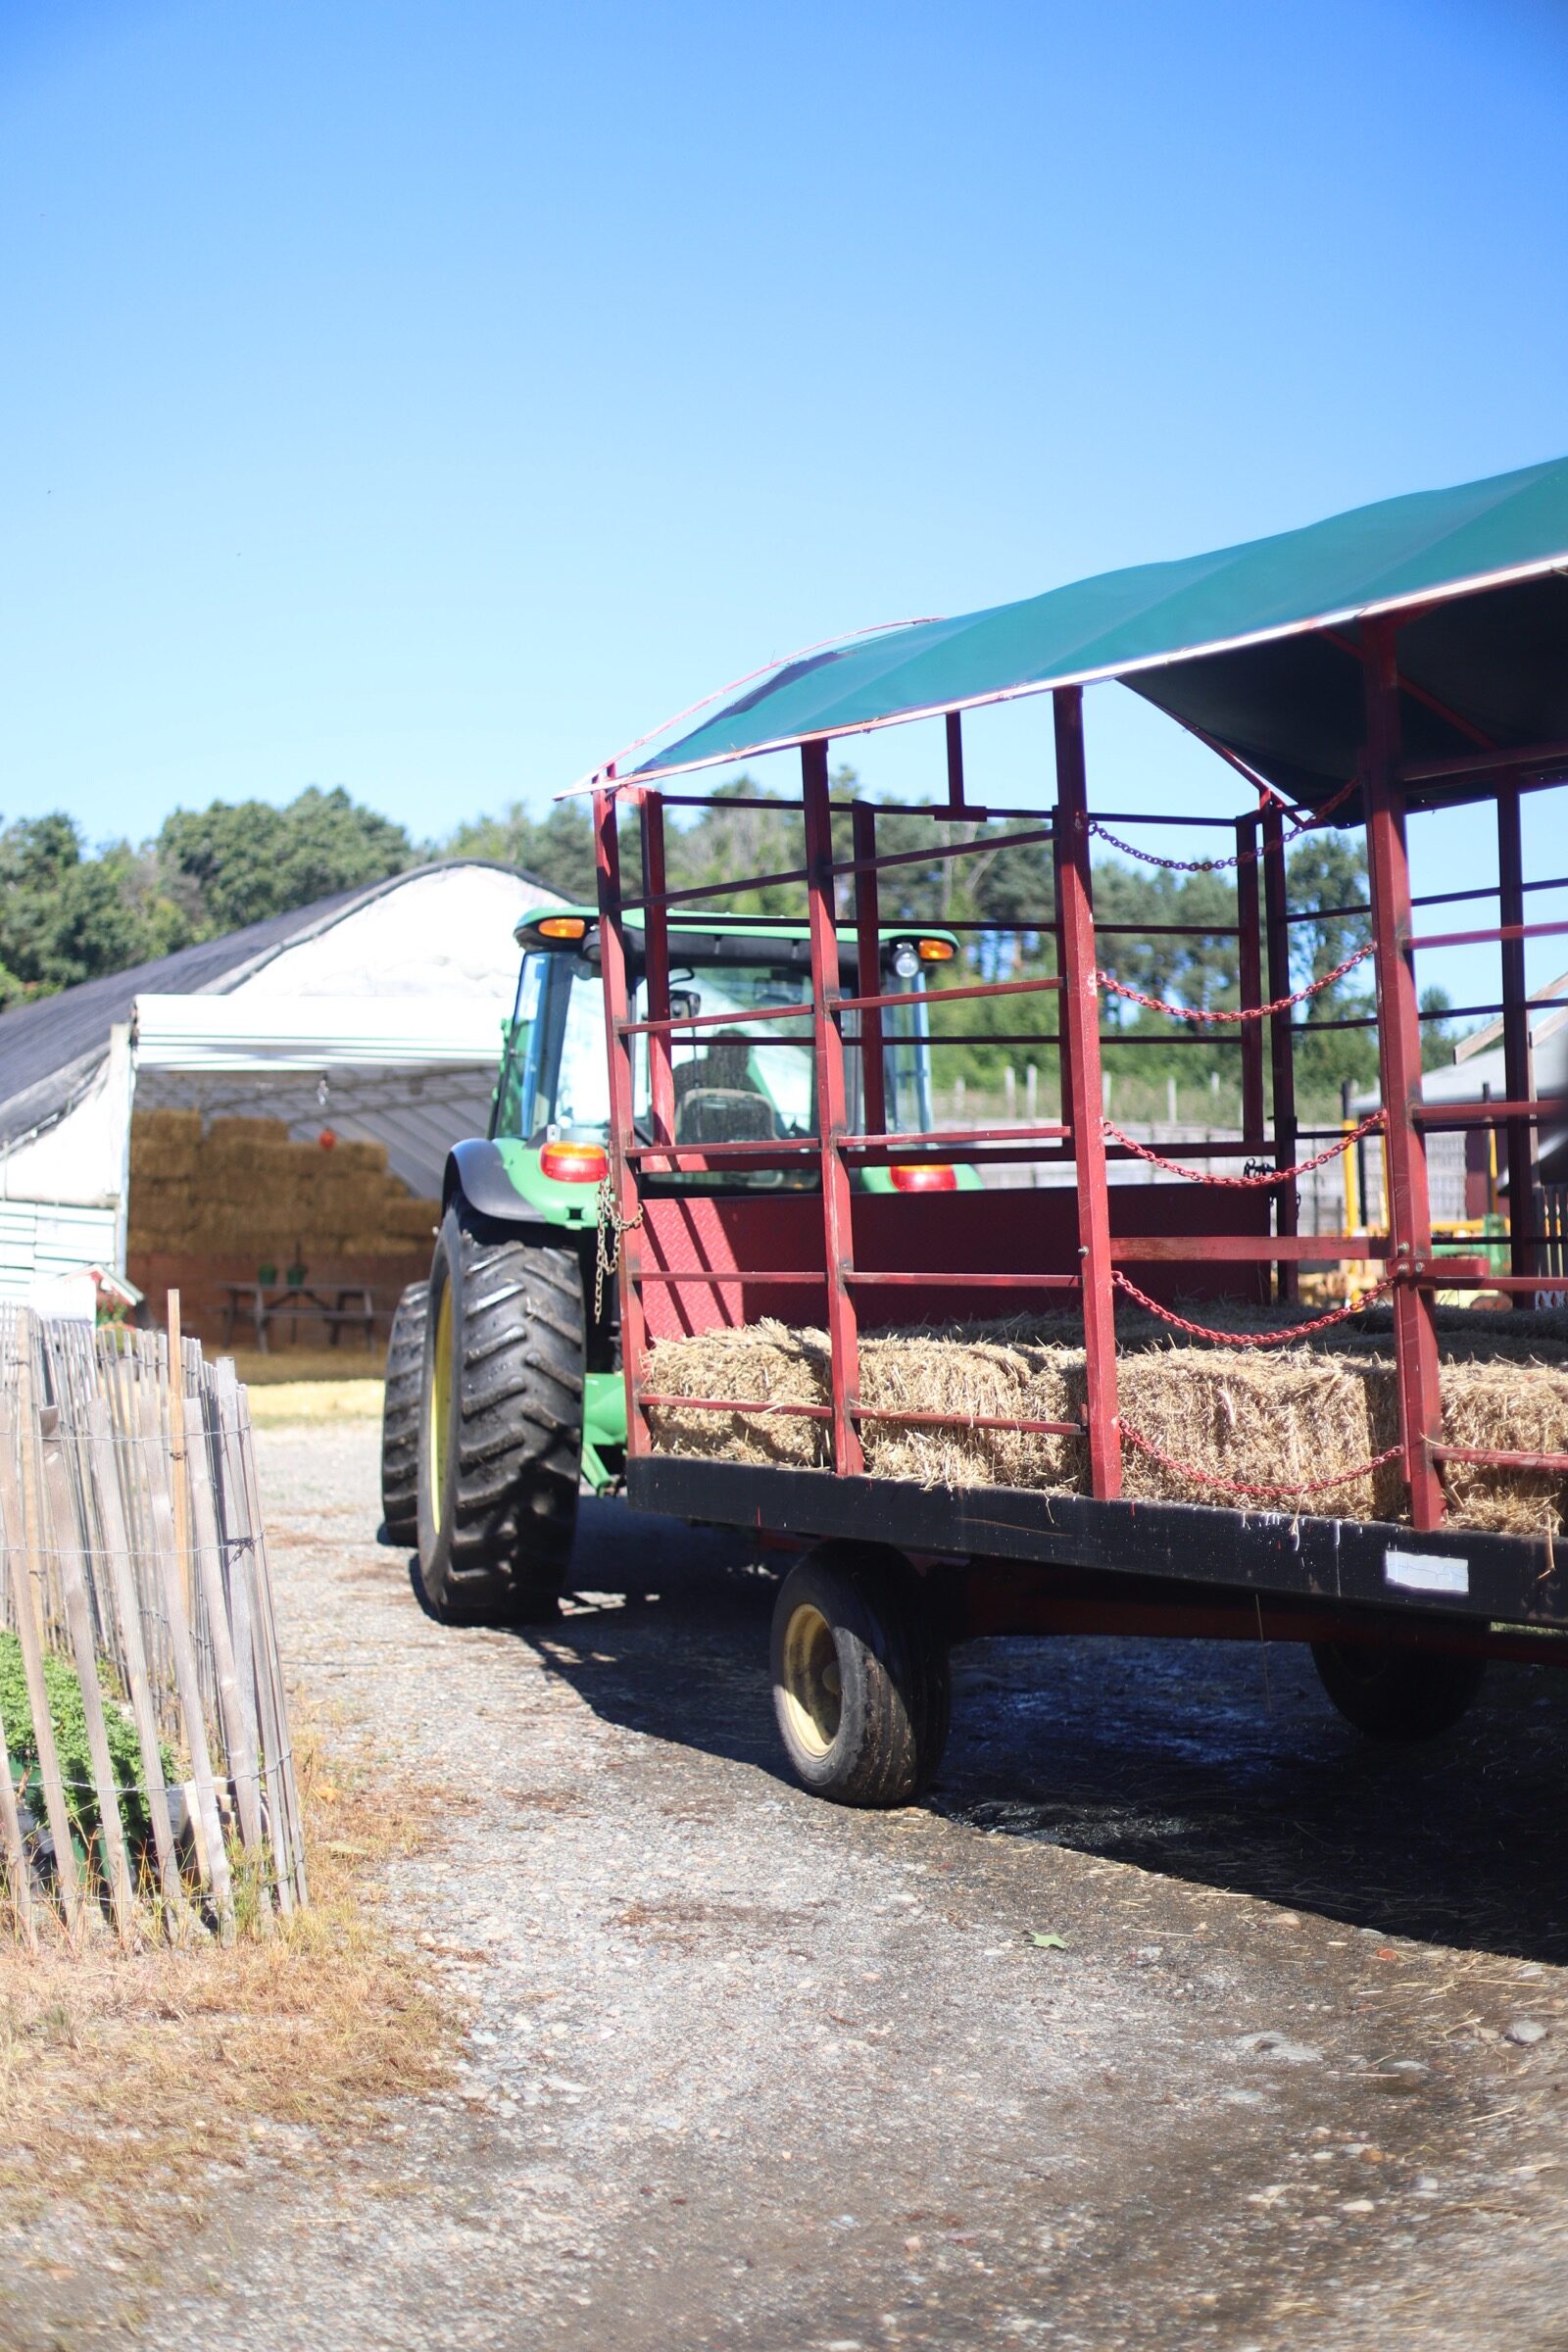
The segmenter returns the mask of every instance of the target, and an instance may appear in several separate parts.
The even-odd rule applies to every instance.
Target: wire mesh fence
[[[128,1946],[148,1936],[268,1934],[307,1896],[306,1863],[246,1394],[227,1358],[208,1363],[198,1343],[179,1339],[177,1298],[172,1296],[170,1335],[43,1320],[26,1310],[0,1304],[0,1834],[12,1926],[27,1942],[55,1924],[74,1941],[113,1931]]]

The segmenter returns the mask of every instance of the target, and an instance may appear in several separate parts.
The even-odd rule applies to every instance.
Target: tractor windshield
[[[757,1016],[801,1000],[803,975],[794,965],[729,962],[674,969],[670,978],[671,1011],[706,1024],[671,1040],[676,1143],[807,1140],[816,1132],[814,1066],[808,1020]],[[603,1141],[609,1133],[610,1111],[602,983],[596,968],[577,956],[545,950],[525,957],[494,1131],[539,1144],[554,1137]],[[924,1005],[904,1005],[884,1013],[887,1124],[892,1132],[928,1131],[930,1123]],[[639,1133],[649,1133],[648,1039],[635,1039],[634,1114]],[[758,1170],[724,1178],[726,1184],[816,1183],[815,1171]],[[860,1117],[860,1056],[846,1055],[850,1123],[857,1128]],[[631,995],[631,1018],[643,1018],[644,993],[640,983]],[[858,1034],[858,1015],[844,1018],[847,1038]],[[688,1180],[711,1189],[713,1176],[694,1175]]]

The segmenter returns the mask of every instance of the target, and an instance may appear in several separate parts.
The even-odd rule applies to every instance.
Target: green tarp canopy
[[[1117,678],[1176,718],[1221,742],[1293,799],[1311,805],[1337,790],[1352,775],[1364,733],[1358,621],[1369,613],[1416,605],[1398,639],[1406,758],[1438,760],[1474,751],[1478,740],[1505,747],[1568,739],[1568,458],[1455,488],[1397,497],[1293,531],[1205,555],[1118,570],[978,612],[901,627],[785,664],[634,771],[646,778],[1078,681]]]

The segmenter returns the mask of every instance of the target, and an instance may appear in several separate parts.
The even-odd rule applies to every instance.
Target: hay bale
[[[275,1141],[286,1141],[288,1132],[285,1122],[262,1116],[223,1115],[214,1117],[208,1130],[206,1141],[209,1149],[238,1149]]]
[[[828,1344],[824,1332],[792,1329],[768,1318],[753,1326],[710,1332],[697,1339],[661,1343],[652,1353],[647,1386],[693,1397],[734,1398],[762,1407],[784,1403],[825,1403],[830,1396]],[[662,1450],[794,1467],[818,1465],[830,1458],[821,1422],[794,1415],[688,1413],[661,1407],[650,1412],[650,1426]]]
[[[167,1110],[138,1111],[132,1114],[129,1150],[130,1176],[133,1183],[139,1178],[156,1179],[189,1175],[202,1143],[202,1120],[199,1111]]]
[[[329,1155],[335,1169],[352,1172],[357,1177],[386,1175],[388,1162],[387,1146],[378,1142],[355,1140],[338,1142]]]
[[[1296,1498],[1229,1494],[1206,1480],[1258,1489],[1305,1487],[1355,1470],[1398,1442],[1398,1396],[1388,1319],[1366,1318],[1304,1343],[1260,1352],[1169,1343],[1163,1325],[1132,1316],[1119,1334],[1122,1417],[1165,1461],[1126,1445],[1123,1491],[1131,1497],[1397,1522],[1407,1514],[1398,1462]],[[985,1418],[1081,1420],[1087,1388],[1080,1329],[1071,1318],[862,1337],[859,1390],[863,1405]],[[1568,1317],[1440,1317],[1444,1441],[1494,1451],[1568,1453]],[[1004,1486],[1087,1493],[1087,1448],[1080,1439],[892,1419],[861,1423],[867,1473],[941,1487]],[[829,1351],[825,1333],[767,1323],[655,1344],[646,1380],[650,1392],[757,1403],[829,1401]],[[650,1431],[661,1451],[820,1468],[832,1459],[824,1421],[650,1408]],[[1568,1480],[1555,1474],[1446,1463],[1443,1470],[1451,1525],[1512,1533],[1558,1532],[1568,1519]],[[1259,1328],[1259,1313],[1240,1307],[1227,1320]]]

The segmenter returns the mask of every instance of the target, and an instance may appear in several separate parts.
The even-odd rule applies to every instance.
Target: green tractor
[[[449,1154],[430,1279],[404,1292],[390,1333],[382,1438],[382,1495],[386,1540],[416,1547],[418,1581],[430,1611],[448,1622],[519,1622],[553,1615],[567,1575],[580,1492],[613,1493],[622,1479],[627,1428],[614,1284],[595,1285],[601,1188],[608,1175],[609,1085],[596,910],[569,906],[526,916],[515,933],[524,955],[485,1137],[460,1142]],[[670,936],[670,1004],[677,1016],[734,1016],[671,1040],[677,1143],[808,1138],[815,1132],[814,1063],[808,1022],[752,1016],[801,999],[810,983],[807,927],[717,918]],[[919,1002],[884,1013],[886,1109],[889,1132],[931,1131],[927,1007]],[[882,933],[882,990],[918,996],[930,968],[954,956],[953,934],[905,928]],[[644,1175],[645,1194],[820,1188],[815,1166]],[[972,1169],[864,1168],[855,1181],[864,1191],[978,1188]],[[637,1037],[633,1115],[647,1137],[647,1039]],[[634,1018],[642,987],[641,936],[627,934]],[[851,1129],[858,1123],[859,1054],[846,1056]],[[846,994],[861,989],[853,938],[841,941]]]

